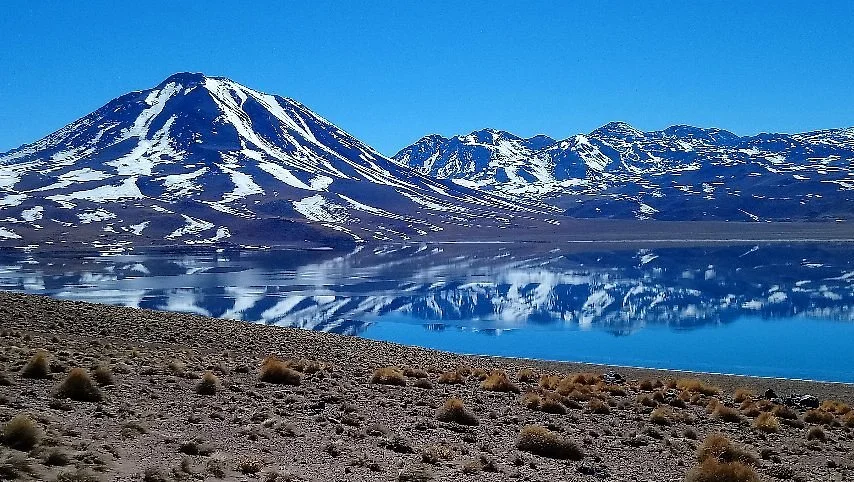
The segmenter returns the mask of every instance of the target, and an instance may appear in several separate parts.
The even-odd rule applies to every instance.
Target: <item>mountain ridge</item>
[[[0,225],[0,240],[19,242],[63,242],[72,238],[110,244],[238,242],[244,244],[316,241],[327,244],[381,240],[403,240],[447,229],[497,227],[519,222],[548,224],[537,212],[554,210],[546,205],[539,209],[515,206],[505,200],[445,181],[425,177],[392,161],[293,99],[259,92],[225,78],[193,73],[173,74],[153,88],[127,93],[42,139],[0,155],[0,205],[6,218]]]

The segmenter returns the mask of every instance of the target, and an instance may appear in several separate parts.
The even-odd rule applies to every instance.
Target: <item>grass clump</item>
[[[843,418],[843,425],[849,428],[854,428],[854,411],[847,413]]]
[[[825,432],[821,427],[817,426],[813,426],[807,431],[807,435],[806,437],[808,441],[817,440],[822,442],[826,442],[827,438]]]
[[[584,457],[584,453],[580,446],[573,441],[566,439],[544,427],[539,425],[527,425],[521,431],[516,446],[520,450],[545,457],[561,459],[580,460]]]
[[[701,463],[709,459],[714,459],[720,462],[735,462],[753,465],[756,463],[756,457],[745,449],[733,443],[723,434],[712,434],[707,436],[698,449],[697,454],[698,461]]]
[[[770,412],[780,419],[793,420],[798,419],[798,415],[796,411],[789,407],[785,405],[776,405]]]
[[[43,350],[38,350],[29,360],[21,370],[21,376],[27,378],[42,379],[50,377],[49,360],[49,355],[47,351]]]
[[[277,384],[290,385],[296,386],[300,385],[301,379],[301,373],[290,367],[286,361],[273,356],[267,356],[262,362],[260,370],[260,381]]]
[[[42,432],[30,416],[25,414],[18,414],[5,425],[2,434],[2,440],[3,444],[10,448],[23,451],[29,451],[38,444],[42,436]]]
[[[115,381],[113,373],[109,366],[105,364],[99,364],[92,372],[92,376],[96,383],[100,386],[107,386],[114,385]]]
[[[479,424],[479,421],[475,414],[466,407],[461,399],[453,397],[446,401],[442,407],[437,411],[436,416],[437,420],[444,422],[452,422],[464,425],[474,426]]]
[[[686,476],[685,482],[759,482],[759,479],[754,469],[751,467],[739,462],[722,462],[715,459],[708,459],[699,465],[690,470]]]
[[[778,419],[774,414],[767,412],[763,412],[758,416],[754,422],[754,427],[759,430],[763,432],[770,433],[775,433],[779,431],[781,427],[781,425]]]
[[[520,400],[521,405],[531,410],[538,410],[546,413],[561,414],[567,414],[567,409],[560,396],[549,392],[545,392],[541,395],[535,392],[527,392]]]
[[[832,423],[834,419],[834,415],[832,413],[819,409],[815,409],[813,410],[809,410],[805,413],[804,417],[804,421],[808,423],[824,424],[828,424]]]
[[[712,417],[716,419],[728,422],[737,423],[741,422],[743,418],[742,414],[736,409],[725,405],[719,402],[715,407],[712,413]]]
[[[482,382],[480,386],[482,389],[490,391],[507,392],[519,393],[520,391],[516,385],[510,381],[505,372],[500,370],[497,370],[490,373]]]
[[[438,379],[438,384],[456,384],[460,385],[465,383],[467,377],[459,370],[454,370],[441,373]]]
[[[103,395],[92,380],[88,372],[81,368],[77,367],[72,369],[56,389],[55,397],[69,399],[76,401],[91,402],[99,402],[103,400]]]
[[[398,386],[406,386],[406,381],[403,372],[400,368],[393,366],[377,368],[373,373],[370,381],[374,384],[378,384]]]
[[[820,404],[820,409],[839,415],[844,415],[852,411],[850,406],[840,401],[834,400],[825,400]]]
[[[534,383],[538,381],[538,377],[534,370],[530,368],[524,368],[519,370],[517,374],[517,380],[521,383]]]
[[[539,387],[548,390],[556,390],[562,379],[557,375],[547,375],[545,374],[540,376],[539,383],[538,382]]]
[[[195,390],[197,394],[202,395],[215,395],[219,387],[220,382],[217,376],[210,371],[205,371],[200,381],[196,386]]]
[[[587,410],[592,413],[597,414],[610,414],[610,409],[608,405],[600,399],[596,398],[591,398],[587,405]]]
[[[655,424],[659,425],[668,426],[672,424],[674,416],[672,409],[666,406],[659,406],[652,411],[650,415],[650,421]]]
[[[720,393],[720,389],[716,387],[707,384],[699,379],[693,378],[684,378],[676,380],[675,385],[679,390],[710,396],[716,395]]]
[[[751,400],[755,397],[752,391],[743,388],[739,388],[734,392],[733,401],[736,403],[741,403],[746,401]]]

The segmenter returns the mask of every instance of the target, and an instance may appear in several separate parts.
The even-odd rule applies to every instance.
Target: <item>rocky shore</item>
[[[687,373],[457,355],[357,338],[169,313],[49,299],[31,295],[0,293],[0,480],[119,481],[221,480],[390,481],[452,480],[705,481],[768,480],[841,481],[854,479],[854,414],[847,405],[854,403],[853,385]]]

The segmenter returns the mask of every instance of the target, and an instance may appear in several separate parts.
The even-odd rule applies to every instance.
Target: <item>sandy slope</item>
[[[688,394],[686,407],[673,407],[671,425],[652,424],[649,408],[637,400],[658,390],[668,399],[681,393],[680,389],[640,390],[638,379],[668,380],[687,375],[670,372],[617,369],[628,381],[610,394],[601,382],[588,389],[609,406],[607,414],[592,413],[590,401],[571,402],[566,414],[550,414],[521,406],[519,393],[486,391],[474,372],[462,385],[439,384],[440,373],[461,367],[504,370],[523,393],[537,389],[537,382],[518,382],[518,369],[529,367],[539,374],[604,373],[607,367],[460,356],[350,337],[174,314],[54,300],[37,296],[0,293],[0,369],[10,384],[0,386],[0,426],[19,413],[29,413],[45,436],[27,454],[0,446],[0,474],[13,460],[28,462],[29,470],[16,470],[21,479],[52,480],[81,466],[74,480],[204,480],[431,480],[681,480],[696,462],[695,449],[708,433],[723,432],[759,456],[756,471],[763,480],[851,480],[854,474],[852,433],[841,414],[823,428],[827,441],[806,441],[807,429],[817,424],[803,423],[804,410],[796,410],[800,420],[783,424],[778,433],[764,433],[752,427],[753,417],[741,415],[741,422],[725,422],[707,414],[706,405],[712,397]],[[854,403],[854,386],[702,375],[700,379],[724,389],[717,398],[734,408],[733,389],[744,386],[759,394],[769,387],[784,395],[795,391]],[[579,462],[542,457],[515,448],[521,427],[530,424],[542,424],[582,447],[585,456]],[[80,366],[89,369],[100,364],[110,366],[115,383],[100,388],[105,401],[97,403],[59,399],[53,393],[69,368]],[[321,371],[303,374],[299,386],[260,382],[259,367],[263,358],[271,353],[286,359],[308,358],[326,365]],[[414,376],[404,377],[406,387],[370,383],[373,370],[388,365],[424,369],[432,388],[416,388]],[[436,420],[437,409],[450,397],[459,396],[480,422],[471,426]],[[25,379],[19,371],[38,348],[49,351],[52,373],[48,379]],[[215,395],[196,394],[200,375],[209,369],[220,380]],[[47,466],[46,460],[57,461],[56,452],[68,456],[61,466]]]

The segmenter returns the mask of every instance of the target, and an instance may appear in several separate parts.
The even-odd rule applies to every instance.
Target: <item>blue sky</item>
[[[593,129],[612,120],[623,120],[647,131],[681,123],[726,128],[742,135],[766,131],[790,132],[854,125],[854,2],[717,1],[631,2],[261,2],[246,8],[239,2],[139,2],[123,7],[117,2],[38,2],[6,0],[0,18],[0,152],[37,139],[90,112],[123,93],[152,87],[175,71],[196,71],[229,77],[250,87],[295,98],[387,155],[429,133],[454,134],[491,126],[527,136],[542,133],[560,138]]]

